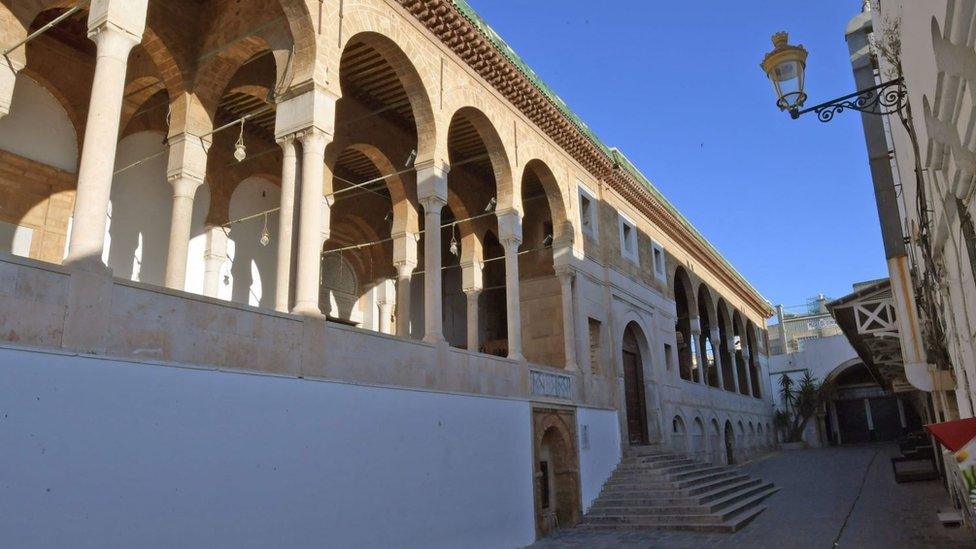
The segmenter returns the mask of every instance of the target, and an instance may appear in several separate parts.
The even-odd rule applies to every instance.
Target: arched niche
[[[266,308],[274,308],[278,240],[275,235],[278,225],[278,211],[272,211],[265,215],[258,215],[276,208],[280,205],[280,187],[260,176],[251,176],[239,183],[231,195],[228,208],[230,222],[227,246],[228,262],[223,269],[218,293],[219,297],[239,303]],[[262,237],[266,229],[268,234],[267,244],[262,244]]]

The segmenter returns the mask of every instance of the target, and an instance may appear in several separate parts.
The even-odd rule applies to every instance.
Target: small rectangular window
[[[580,219],[581,227],[584,234],[595,239],[597,236],[597,208],[595,196],[578,181],[578,187]]]
[[[623,215],[618,213],[620,231],[621,251],[622,256],[637,264],[638,261],[637,246],[636,241],[637,237],[635,224]]]
[[[659,243],[652,241],[653,265],[655,276],[659,281],[666,281],[666,260],[663,248]]]
[[[666,367],[666,371],[671,371],[673,368],[672,345],[668,344],[664,344],[665,362]]]

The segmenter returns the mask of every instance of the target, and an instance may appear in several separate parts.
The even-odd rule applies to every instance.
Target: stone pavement
[[[949,508],[948,497],[939,481],[895,484],[889,458],[898,454],[894,444],[875,444],[833,448],[778,452],[743,466],[743,472],[773,482],[782,489],[764,502],[769,507],[744,529],[734,534],[708,534],[668,531],[591,531],[577,528],[558,532],[530,546],[530,549],[640,547],[725,547],[802,549],[809,548],[837,548],[941,548],[976,547],[976,537],[963,528],[946,529],[937,522],[936,510]]]

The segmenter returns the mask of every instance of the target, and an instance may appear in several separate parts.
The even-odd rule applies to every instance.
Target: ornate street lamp
[[[902,77],[822,103],[806,109],[802,108],[807,98],[804,88],[807,52],[802,45],[788,45],[788,33],[778,31],[772,38],[774,49],[766,54],[760,66],[772,82],[777,96],[776,103],[780,110],[788,110],[792,119],[797,119],[800,115],[814,111],[822,122],[829,122],[836,114],[848,109],[870,114],[881,115],[896,113],[902,110],[906,104],[907,94]]]
[[[791,114],[802,107],[807,97],[804,91],[804,82],[805,66],[808,53],[802,45],[795,46],[788,44],[788,32],[776,32],[772,37],[774,49],[765,55],[761,66],[773,84],[777,97],[777,106],[782,110],[790,110]]]

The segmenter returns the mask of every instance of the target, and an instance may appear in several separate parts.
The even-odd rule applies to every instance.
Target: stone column
[[[508,358],[515,360],[524,360],[522,349],[522,338],[520,304],[520,293],[518,259],[518,249],[522,241],[521,215],[515,209],[497,213],[498,221],[499,239],[504,249],[506,284],[506,298],[508,345]]]
[[[573,285],[576,273],[569,269],[563,269],[557,272],[561,287],[562,311],[565,364],[565,370],[574,371],[578,369],[578,364],[576,356],[576,346],[574,296]]]
[[[228,260],[227,251],[227,231],[224,227],[218,226],[209,226],[206,231],[207,236],[206,251],[204,257],[204,280],[203,291],[205,296],[216,298],[219,294],[220,278],[220,272],[222,265]]]
[[[468,350],[477,352],[480,347],[480,327],[479,298],[483,289],[483,267],[482,262],[475,260],[461,262],[462,276],[462,288],[466,296],[466,310],[467,346]]]
[[[723,379],[720,331],[716,326],[715,328],[711,328],[709,336],[712,343],[714,360],[714,367],[716,370],[716,374],[718,387],[724,389]]]
[[[396,298],[393,281],[387,279],[383,279],[376,284],[374,289],[379,317],[378,327],[378,331],[385,334],[393,334],[391,319]]]
[[[301,136],[303,155],[301,192],[299,208],[300,213],[297,258],[295,304],[292,311],[297,314],[316,316],[322,315],[319,306],[319,292],[323,230],[328,231],[323,226],[324,209],[328,209],[328,203],[323,200],[324,158],[324,151],[328,141],[325,133],[315,128],[309,128]]]
[[[289,135],[278,140],[283,152],[280,207],[279,216],[278,241],[276,275],[275,309],[280,312],[286,312],[290,311],[292,263],[293,231],[295,222],[296,204],[295,200],[297,164],[298,160],[294,135]]]
[[[97,0],[90,5],[89,20],[89,36],[96,44],[96,61],[82,151],[80,160],[72,228],[66,264],[97,271],[106,271],[101,259],[104,246],[105,228],[117,146],[128,56],[132,48],[140,42],[145,25],[148,0]]]
[[[411,286],[412,274],[417,265],[417,252],[419,235],[405,231],[392,234],[393,244],[393,265],[397,268],[395,313],[396,321],[396,335],[405,338],[410,338],[411,304]]]
[[[195,194],[200,185],[204,183],[209,145],[198,137],[185,133],[169,138],[169,150],[167,178],[173,189],[173,202],[167,260],[165,274],[165,287],[182,291],[185,287],[186,269]]]
[[[479,298],[482,291],[480,288],[464,289],[466,296],[466,309],[467,349],[474,352],[479,351],[480,345],[480,333]]]
[[[412,274],[417,265],[417,261],[404,261],[396,264],[397,273],[396,288],[396,335],[405,338],[410,338],[411,304],[411,288]]]
[[[690,339],[689,344],[692,356],[691,373],[692,378],[690,381],[694,382],[695,366],[698,365],[699,377],[699,384],[703,376],[703,368],[701,363],[705,361],[703,354],[703,350],[701,347],[701,325],[699,316],[691,316],[689,319],[689,335]]]
[[[742,354],[745,367],[746,384],[747,388],[747,393],[750,397],[755,395],[753,388],[751,376],[750,359],[750,351],[747,346],[743,345],[742,348]]]
[[[738,375],[738,368],[739,360],[741,360],[744,355],[741,353],[747,352],[747,348],[744,344],[743,340],[740,339],[740,351],[735,354],[734,347],[730,347],[733,349],[733,367],[731,367],[733,384],[733,392],[737,393],[741,393],[740,382]],[[733,339],[731,343],[735,343]]]
[[[441,210],[447,202],[447,176],[449,169],[446,165],[432,161],[417,166],[418,198],[424,210],[424,272],[425,294],[425,328],[424,341],[431,343],[444,342],[442,323],[443,306],[441,260]]]

